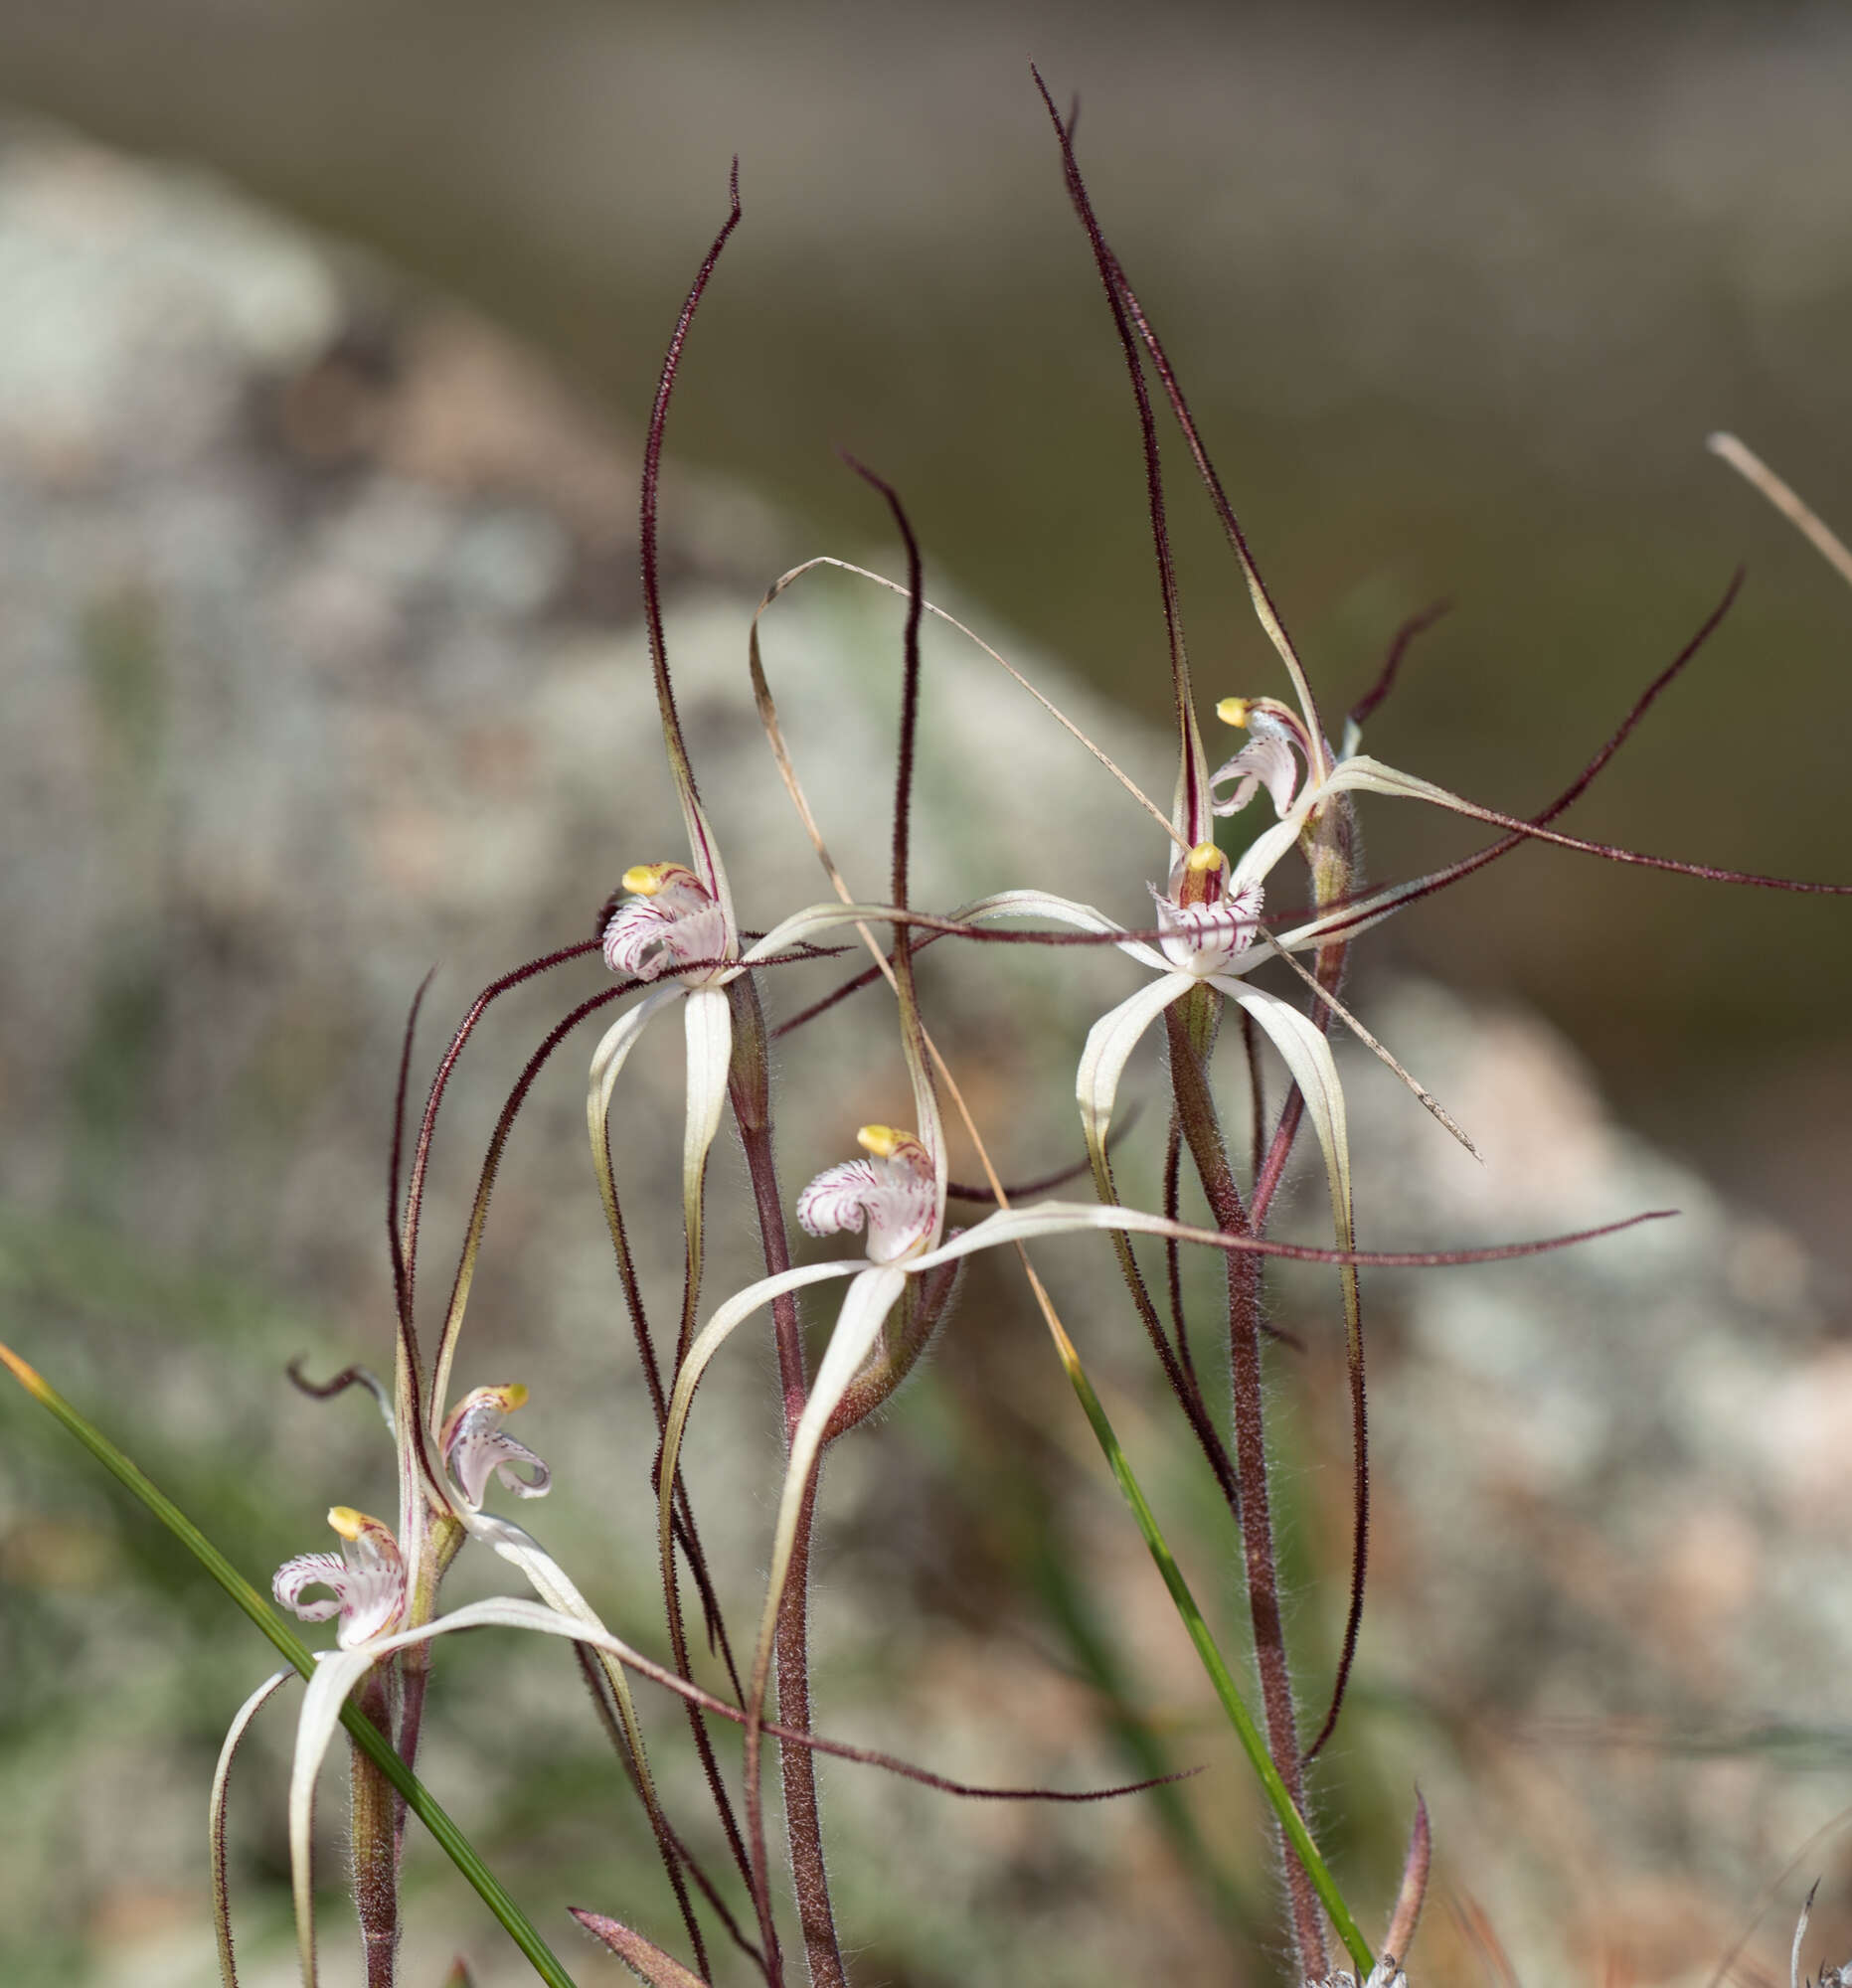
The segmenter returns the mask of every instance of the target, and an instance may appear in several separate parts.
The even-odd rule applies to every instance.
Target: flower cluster
[[[342,1505],[328,1513],[342,1551],[296,1557],[275,1574],[274,1598],[304,1621],[337,1624],[304,1703],[290,1812],[300,1940],[313,1979],[308,1820],[315,1771],[351,1691],[412,1767],[434,1638],[489,1623],[576,1641],[680,1906],[692,1969],[616,1919],[580,1914],[644,1980],[703,1988],[715,1920],[773,1988],[786,1977],[761,1793],[760,1746],[777,1745],[798,1926],[813,1980],[845,1988],[811,1759],[819,1748],[918,1773],[813,1732],[806,1581],[825,1449],[872,1419],[944,1324],[958,1267],[981,1249],[1013,1249],[1093,1430],[1277,1820],[1284,1849],[1282,1912],[1299,1981],[1329,1988],[1408,1988],[1401,1964],[1421,1909],[1429,1853],[1421,1807],[1386,1953],[1371,1954],[1306,1824],[1311,1764],[1342,1710],[1365,1588],[1370,1479],[1360,1266],[1470,1261],[1583,1240],[1569,1237],[1454,1254],[1361,1252],[1337,1030],[1354,1034],[1456,1131],[1339,997],[1350,943],[1377,922],[1531,841],[1730,882],[1799,888],[1580,841],[1552,828],[1671,677],[1666,672],[1554,808],[1523,822],[1363,754],[1358,707],[1334,749],[1300,659],[1256,569],[1161,346],[1092,214],[1066,125],[1050,105],[1069,182],[1124,352],[1140,420],[1178,710],[1178,796],[1168,817],[1131,789],[1165,834],[1161,885],[1128,866],[1121,903],[1153,908],[1134,925],[1025,879],[1018,887],[929,912],[912,903],[910,865],[924,592],[919,552],[898,497],[877,479],[909,552],[890,877],[885,896],[857,898],[822,842],[779,728],[754,624],[749,668],[774,756],[835,896],[776,910],[759,937],[742,925],[675,707],[653,554],[663,424],[688,325],[739,213],[738,203],[701,270],[672,343],[644,454],[645,612],[668,763],[688,833],[688,858],[628,867],[589,940],[521,967],[485,991],[451,1041],[423,1111],[409,1183],[392,1180],[396,1353],[388,1415],[401,1494],[396,1528]],[[492,1188],[509,1128],[546,1061],[581,1021],[615,1008],[590,1061],[586,1102],[592,1166],[658,1434],[635,1491],[653,1509],[669,1664],[654,1663],[609,1629],[557,1561],[525,1529],[483,1508],[494,1492],[537,1500],[553,1482],[547,1462],[505,1431],[528,1392],[517,1383],[478,1387],[445,1407]],[[927,942],[1102,947],[1139,968],[1134,985],[1066,1046],[1094,1199],[1034,1199],[1000,1180],[916,984],[915,953]],[[1269,1501],[1262,1270],[1270,1255],[1335,1267],[1351,1391],[1355,1541],[1346,1637],[1322,1724],[1307,1745],[1282,1618]],[[1261,1708],[1255,1715],[1216,1646],[1025,1245],[1095,1233],[1110,1239],[1131,1310],[1227,1505],[1229,1557],[1247,1590]],[[859,946],[870,963],[836,992],[885,981],[909,1127],[861,1125],[858,1155],[824,1166],[793,1199],[774,1170],[767,986],[840,944]],[[425,1166],[446,1083],[486,1004],[511,987],[595,951],[611,976],[548,1034],[508,1098],[483,1166],[448,1309],[430,1351],[414,1314]],[[784,1450],[755,1644],[739,1664],[683,1468],[702,1377],[742,1325],[770,1310]],[[1162,381],[1294,698],[1226,697],[1215,709],[1246,741],[1213,774],[1198,727],[1175,594],[1146,368]],[[680,1005],[687,1056],[678,1171],[685,1231],[679,1282],[665,1308],[632,1258],[611,1154],[614,1119],[632,1152],[662,1129],[618,1105],[619,1077],[654,1018]],[[664,1810],[629,1688],[637,1673],[682,1698],[746,1909],[736,1914]],[[1498,842],[1431,876],[1372,889],[1363,878],[1354,810],[1362,796],[1418,800],[1500,830]],[[1166,1205],[1139,1209],[1118,1199],[1109,1153],[1116,1094],[1137,1046],[1161,1020],[1169,1043]],[[703,1297],[709,1155],[731,1107],[751,1181],[766,1274],[710,1304]],[[391,1954],[402,1813],[356,1753],[355,1866],[368,1955]],[[1176,1253],[1185,1243],[1221,1252],[1231,1414],[1220,1418],[1199,1382]],[[1275,1192],[1307,1124],[1324,1171],[1333,1223],[1329,1247],[1285,1243],[1268,1233]],[[473,1542],[517,1570],[533,1592],[439,1613],[439,1584],[455,1556]],[[946,1119],[954,1111],[988,1175],[990,1212],[953,1228]],[[1269,1048],[1287,1079],[1270,1114],[1248,1071],[1234,1086],[1215,1059],[1220,1021],[1232,1009],[1257,1063]],[[800,1326],[799,1294],[837,1286],[835,1320],[813,1363]],[[700,1685],[686,1614],[698,1604],[727,1692]],[[1154,1238],[1171,1257],[1166,1320],[1133,1246]],[[793,1261],[791,1218],[810,1239],[860,1238],[859,1252]],[[730,1781],[709,1731],[718,1716],[744,1729],[744,1768]],[[1273,813],[1241,848],[1217,835],[1264,792]],[[1212,1219],[1203,1227],[1179,1219],[1185,1159]],[[1244,1107],[1254,1118],[1253,1160],[1227,1130]],[[1276,927],[1268,899],[1307,906]],[[786,1025],[827,1014],[832,994]]]

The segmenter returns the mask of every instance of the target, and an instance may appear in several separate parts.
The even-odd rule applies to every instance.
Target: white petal
[[[289,1798],[289,1825],[293,1890],[305,1988],[316,1988],[310,1851],[314,1783],[348,1693],[374,1661],[442,1634],[488,1626],[516,1628],[578,1641],[622,1664],[653,1668],[632,1647],[603,1628],[557,1566],[534,1547],[533,1557],[553,1572],[562,1591],[576,1598],[584,1616],[512,1597],[497,1597],[463,1606],[431,1622],[377,1638],[363,1650],[330,1653],[322,1659],[309,1683],[298,1725]],[[478,1516],[470,1529],[485,1534],[498,1530],[527,1539],[506,1522]]]
[[[222,1979],[231,1985],[236,1983],[226,1858],[226,1811],[230,1775],[237,1752],[255,1714],[282,1685],[298,1676],[293,1667],[286,1667],[273,1674],[253,1692],[236,1714],[222,1744],[209,1796],[209,1839],[211,1848],[215,1926],[218,1938]]]
[[[695,1339],[676,1377],[664,1427],[659,1488],[659,1550],[666,1568],[672,1548],[672,1504],[682,1436],[694,1393],[707,1366],[737,1326],[781,1293],[835,1277],[853,1275],[869,1267],[861,1258],[801,1266],[755,1282],[721,1305]]]
[[[896,1267],[879,1266],[861,1270],[846,1290],[836,1326],[819,1366],[792,1440],[774,1532],[766,1601],[760,1626],[755,1676],[766,1667],[806,1490],[828,1421],[872,1352],[884,1323],[905,1287],[908,1272]]]
[[[807,907],[780,921],[742,955],[742,964],[752,964],[805,942],[814,935],[859,923],[879,923],[891,917],[893,908],[876,905],[825,903]]]
[[[1281,999],[1239,981],[1218,976],[1211,984],[1242,1006],[1267,1034],[1301,1091],[1323,1153],[1342,1247],[1351,1224],[1351,1190],[1345,1101],[1328,1040],[1309,1018]]]
[[[1122,932],[1125,928],[1091,906],[1052,895],[1028,890],[1018,890],[993,895],[961,908],[953,915],[959,921],[981,923],[1004,917],[1041,917],[1086,931],[1101,933]],[[1169,962],[1146,941],[1125,938],[1116,948],[1159,973],[1169,971]]]
[[[346,1562],[338,1555],[318,1553],[298,1556],[283,1564],[272,1578],[272,1593],[275,1600],[306,1623],[330,1619],[340,1611],[348,1577]],[[304,1602],[299,1597],[305,1588],[319,1585],[332,1590],[326,1598]]]
[[[738,931],[730,886],[712,829],[699,800],[692,791],[684,789],[682,799],[685,821],[688,829],[695,869],[713,898],[721,914],[724,932],[731,943],[723,948],[730,953],[737,948]]]
[[[1077,1095],[1089,1149],[1097,1170],[1103,1159],[1105,1138],[1120,1077],[1133,1050],[1153,1021],[1173,1002],[1200,982],[1190,974],[1171,971],[1155,982],[1146,984],[1096,1022],[1089,1034],[1077,1075]]]
[[[618,1017],[601,1040],[591,1060],[589,1098],[589,1118],[594,1144],[602,1141],[603,1128],[616,1078],[649,1021],[668,1003],[686,997],[689,991],[677,983],[654,989]]]
[[[812,1179],[797,1197],[796,1217],[806,1233],[817,1239],[833,1233],[863,1231],[869,1202],[878,1186],[872,1161],[861,1157],[833,1166]]]
[[[684,1217],[691,1289],[695,1288],[701,1263],[704,1178],[708,1154],[719,1128],[727,1096],[732,1045],[731,1005],[727,994],[718,987],[699,987],[689,992],[685,1013],[687,1100],[684,1133],[683,1178]]]

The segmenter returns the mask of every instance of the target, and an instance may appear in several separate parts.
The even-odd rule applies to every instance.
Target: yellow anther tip
[[[341,1537],[350,1541],[356,1540],[370,1522],[365,1515],[350,1507],[337,1506],[330,1509],[327,1515],[327,1523]]]
[[[1245,729],[1248,723],[1251,701],[1240,697],[1230,697],[1222,700],[1216,705],[1216,715],[1220,721],[1233,727]]]
[[[1189,853],[1185,865],[1187,870],[1199,874],[1214,872],[1224,866],[1226,859],[1221,849],[1212,841],[1194,846]]]
[[[872,1155],[883,1158],[892,1157],[911,1136],[887,1125],[872,1124],[860,1127],[857,1133],[858,1143]]]
[[[666,874],[673,866],[666,864],[635,865],[626,870],[621,879],[621,888],[632,895],[652,897],[661,890]]]
[[[518,1382],[504,1385],[496,1391],[500,1399],[505,1411],[511,1412],[524,1407],[529,1399],[529,1390],[525,1385]]]

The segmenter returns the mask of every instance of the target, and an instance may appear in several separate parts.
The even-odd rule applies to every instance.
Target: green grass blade
[[[1290,1797],[1181,1571],[1162,1534],[1150,1506],[1071,1341],[1063,1334],[1058,1341],[1064,1366],[1097,1441],[1130,1508],[1147,1547],[1238,1739],[1294,1854],[1298,1857],[1338,1934],[1354,1961],[1360,1980],[1373,1970],[1374,1958],[1295,1805]]]
[[[22,1386],[132,1495],[191,1552],[289,1664],[306,1678],[314,1672],[314,1659],[307,1647],[282,1623],[263,1596],[134,1463],[8,1347],[0,1343],[0,1359]],[[376,1727],[351,1702],[342,1708],[342,1722],[352,1738],[406,1800],[549,1988],[576,1988],[570,1975],[453,1822]]]

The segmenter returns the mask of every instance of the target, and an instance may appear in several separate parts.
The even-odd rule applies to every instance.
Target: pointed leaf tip
[[[701,1978],[652,1942],[619,1921],[584,1908],[569,1907],[576,1920],[609,1947],[650,1988],[708,1988]]]
[[[42,1402],[48,1400],[49,1391],[47,1385],[36,1371],[9,1347],[0,1341],[0,1359],[24,1389],[36,1399]]]

